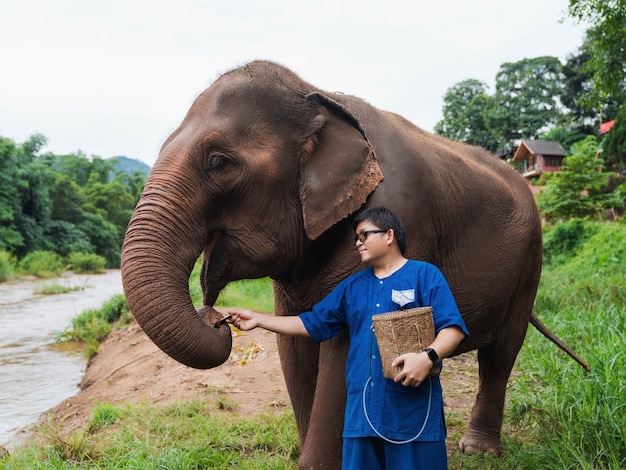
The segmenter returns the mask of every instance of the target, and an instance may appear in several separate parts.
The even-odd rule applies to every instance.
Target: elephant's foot
[[[490,454],[501,455],[502,451],[502,443],[499,436],[495,436],[474,430],[468,429],[459,444],[459,448],[463,453],[472,454],[486,453]]]

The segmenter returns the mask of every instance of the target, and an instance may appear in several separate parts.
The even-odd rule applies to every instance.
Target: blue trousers
[[[445,444],[445,436],[443,432],[440,441],[416,441],[404,444],[393,444],[379,438],[370,437],[358,438],[343,438],[343,447],[342,470],[448,470],[447,455]]]

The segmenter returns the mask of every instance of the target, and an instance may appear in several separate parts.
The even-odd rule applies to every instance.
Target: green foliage
[[[592,233],[590,233],[591,225],[585,223],[584,219],[577,218],[574,218],[558,223],[554,227],[547,225],[544,229],[543,241],[544,255],[544,260],[549,263],[557,259],[568,259],[576,254],[576,251],[588,240]]]
[[[95,249],[91,242],[89,237],[72,222],[61,220],[53,220],[46,226],[45,234],[49,243],[55,252],[63,256],[67,256],[74,252],[93,253]]]
[[[121,243],[119,239],[119,235],[118,228],[99,214],[84,212],[82,215],[82,220],[76,225],[77,229],[84,233],[88,238],[96,253],[104,257],[107,261],[107,267],[112,268],[116,268],[120,266]]]
[[[541,129],[556,122],[559,112],[556,99],[561,91],[562,78],[560,61],[554,57],[539,57],[531,59],[524,59],[514,63],[506,63],[502,64],[496,76],[496,90],[491,107],[486,119],[488,127],[504,142],[511,143],[523,138],[536,138]]]
[[[568,14],[577,21],[591,24],[586,33],[585,46],[588,54],[585,61],[580,68],[591,76],[591,85],[584,91],[581,101],[585,103],[588,109],[598,109],[608,97],[616,98],[623,103],[626,96],[624,89],[626,78],[626,36],[624,32],[626,28],[626,2],[622,0],[569,0]]]
[[[121,294],[112,297],[98,309],[88,309],[82,312],[72,320],[71,327],[57,337],[57,341],[75,341],[82,342],[86,344],[85,354],[89,357],[97,352],[100,343],[106,338],[113,328],[118,328],[130,324],[132,318],[126,302],[125,296]]]
[[[58,277],[66,269],[66,265],[62,257],[54,252],[46,251],[34,251],[29,253],[19,261],[17,267],[20,273],[29,275],[33,275],[44,278]]]
[[[487,93],[485,84],[475,79],[469,79],[458,83],[448,90],[444,96],[443,119],[436,124],[435,132],[447,138],[479,146],[492,151],[497,150],[498,142],[485,122],[485,117],[492,103],[492,99]]]
[[[555,126],[544,132],[539,135],[539,139],[542,140],[555,141],[561,144],[564,149],[569,152],[572,146],[578,142],[587,138],[587,136],[595,136],[595,130],[592,126],[586,125],[575,125],[566,127],[560,126]]]
[[[87,158],[84,154],[68,155],[38,154],[47,139],[37,133],[20,146],[0,136],[0,250],[8,251],[20,258],[32,251],[41,250],[54,251],[62,256],[75,252],[95,253],[105,258],[109,267],[118,267],[122,241],[132,212],[145,183],[146,175],[139,173],[129,175],[117,169],[114,163],[97,157]]]
[[[537,197],[537,204],[542,214],[558,219],[573,217],[584,217],[599,213],[605,209],[615,207],[620,207],[620,200],[614,195],[605,191],[612,173],[598,171],[604,166],[598,151],[598,146],[595,137],[590,136],[574,145],[570,154],[565,158],[562,171],[544,176],[545,187]]]
[[[615,124],[604,138],[602,142],[603,153],[603,157],[607,164],[618,171],[622,171],[626,170],[626,103],[620,110],[616,118]]]
[[[4,282],[8,280],[12,275],[15,268],[16,262],[15,257],[8,252],[4,251],[0,251],[0,282]]]
[[[68,258],[71,268],[76,274],[93,274],[102,273],[105,271],[106,261],[104,257],[95,254],[87,253],[81,253],[77,252],[75,253],[71,253]]]

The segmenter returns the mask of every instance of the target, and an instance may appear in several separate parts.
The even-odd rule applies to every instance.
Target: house
[[[526,140],[522,140],[519,146],[515,152],[512,161],[515,162],[523,162],[523,169],[522,174],[530,183],[532,179],[539,176],[544,173],[551,173],[559,170],[567,153],[563,147],[557,141]]]

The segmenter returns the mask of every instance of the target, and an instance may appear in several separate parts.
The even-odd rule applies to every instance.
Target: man
[[[369,267],[348,277],[309,311],[297,316],[273,316],[245,310],[228,312],[233,316],[230,322],[243,331],[259,327],[284,335],[309,336],[318,343],[330,339],[349,327],[350,345],[346,367],[347,399],[344,424],[342,465],[344,469],[447,469],[442,391],[439,376],[429,377],[429,370],[442,359],[449,356],[469,333],[462,319],[446,280],[436,267],[426,262],[408,260],[404,255],[406,244],[404,228],[398,216],[387,208],[375,207],[364,211],[354,218],[355,242],[361,261]],[[400,355],[392,364],[403,367],[393,380],[384,379],[375,335],[372,330],[372,315],[419,306],[432,306],[436,337],[424,352]]]

